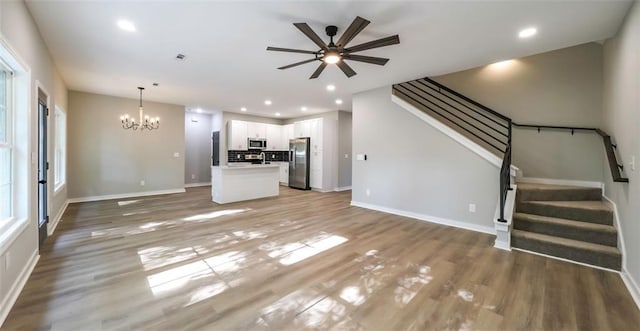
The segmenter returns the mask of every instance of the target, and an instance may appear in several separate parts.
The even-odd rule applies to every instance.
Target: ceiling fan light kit
[[[322,62],[309,78],[314,80],[321,74],[328,64],[334,64],[340,68],[347,77],[351,77],[357,74],[344,60],[362,62],[379,65],[385,65],[390,59],[384,58],[358,55],[352,54],[354,53],[376,48],[399,44],[399,36],[395,35],[350,47],[347,47],[348,43],[368,25],[370,21],[358,16],[345,31],[335,44],[332,38],[337,35],[338,27],[332,25],[325,27],[325,32],[330,38],[330,42],[327,44],[311,29],[307,23],[294,23],[295,26],[321,49],[314,51],[267,46],[267,51],[275,51],[308,54],[314,55],[314,58],[284,66],[277,68],[281,70],[316,61]]]

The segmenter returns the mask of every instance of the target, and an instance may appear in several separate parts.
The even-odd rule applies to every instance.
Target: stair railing
[[[517,127],[535,129],[539,132],[543,129],[571,131],[572,135],[576,131],[586,131],[595,133],[602,137],[610,170],[611,170],[612,178],[614,182],[629,182],[628,178],[623,176],[624,166],[618,162],[615,151],[617,147],[612,141],[611,136],[599,128],[578,127],[560,126],[539,125],[531,124],[520,124],[512,122],[513,126]]]
[[[602,137],[614,182],[628,182],[628,178],[623,177],[622,173],[623,167],[617,160],[615,152],[616,145],[613,144],[610,136],[602,130],[594,128],[522,124],[514,123],[512,119],[497,112],[425,76],[425,78],[393,85],[392,93],[418,108],[453,125],[452,128],[462,130],[471,135],[472,139],[502,157],[502,161],[499,178],[500,184],[500,211],[499,222],[507,222],[504,217],[507,194],[511,187],[512,127],[543,129],[561,130],[578,131],[589,131],[597,133]]]
[[[512,120],[505,116],[429,78],[425,78],[417,80],[393,85],[392,93],[413,105],[451,124],[456,128],[470,134],[473,140],[496,153],[503,158],[499,177],[500,185],[500,211],[499,222],[507,222],[504,216],[507,194],[511,187],[511,156]]]

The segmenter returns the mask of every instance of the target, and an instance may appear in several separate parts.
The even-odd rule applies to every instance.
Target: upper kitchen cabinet
[[[287,124],[282,127],[282,146],[283,144],[285,150],[289,148],[289,141],[295,137],[295,133],[294,124]]]
[[[250,138],[263,138],[263,139],[267,137],[267,124],[262,123],[250,122],[246,122],[247,124],[247,137]]]
[[[265,124],[266,130],[267,150],[286,150],[288,147],[288,142],[286,146],[283,143],[283,128],[281,125],[269,124]]]
[[[303,137],[310,137],[311,135],[311,120],[304,120],[302,121],[298,121],[294,123],[294,134],[296,138]]]
[[[227,146],[228,150],[247,150],[247,146],[248,140],[247,141],[248,133],[248,127],[247,122],[235,120],[230,120],[227,125]]]

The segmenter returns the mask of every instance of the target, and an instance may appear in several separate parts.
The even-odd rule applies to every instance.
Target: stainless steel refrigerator
[[[299,138],[291,139],[289,145],[289,186],[295,188],[309,190],[310,186],[309,175],[310,177],[310,138],[306,137],[304,138]]]

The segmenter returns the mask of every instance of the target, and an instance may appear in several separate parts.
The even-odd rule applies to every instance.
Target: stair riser
[[[621,256],[617,255],[611,255],[597,252],[559,245],[554,243],[543,242],[533,239],[515,237],[511,237],[512,248],[513,247],[529,250],[535,252],[589,264],[620,271],[621,267]]]
[[[577,208],[561,206],[539,205],[531,203],[523,202],[518,204],[517,209],[518,212],[537,215],[560,218],[607,225],[613,225],[613,214],[611,211],[601,210],[592,210]]]
[[[595,230],[577,229],[574,227],[558,224],[537,222],[534,222],[527,219],[521,219],[516,217],[513,223],[515,229],[531,232],[560,237],[588,242],[610,246],[617,247],[617,233],[599,231]]]
[[[553,190],[548,189],[544,190],[528,189],[519,189],[516,196],[519,201],[585,201],[602,200],[602,193],[601,189],[595,188],[577,188],[575,189]]]

